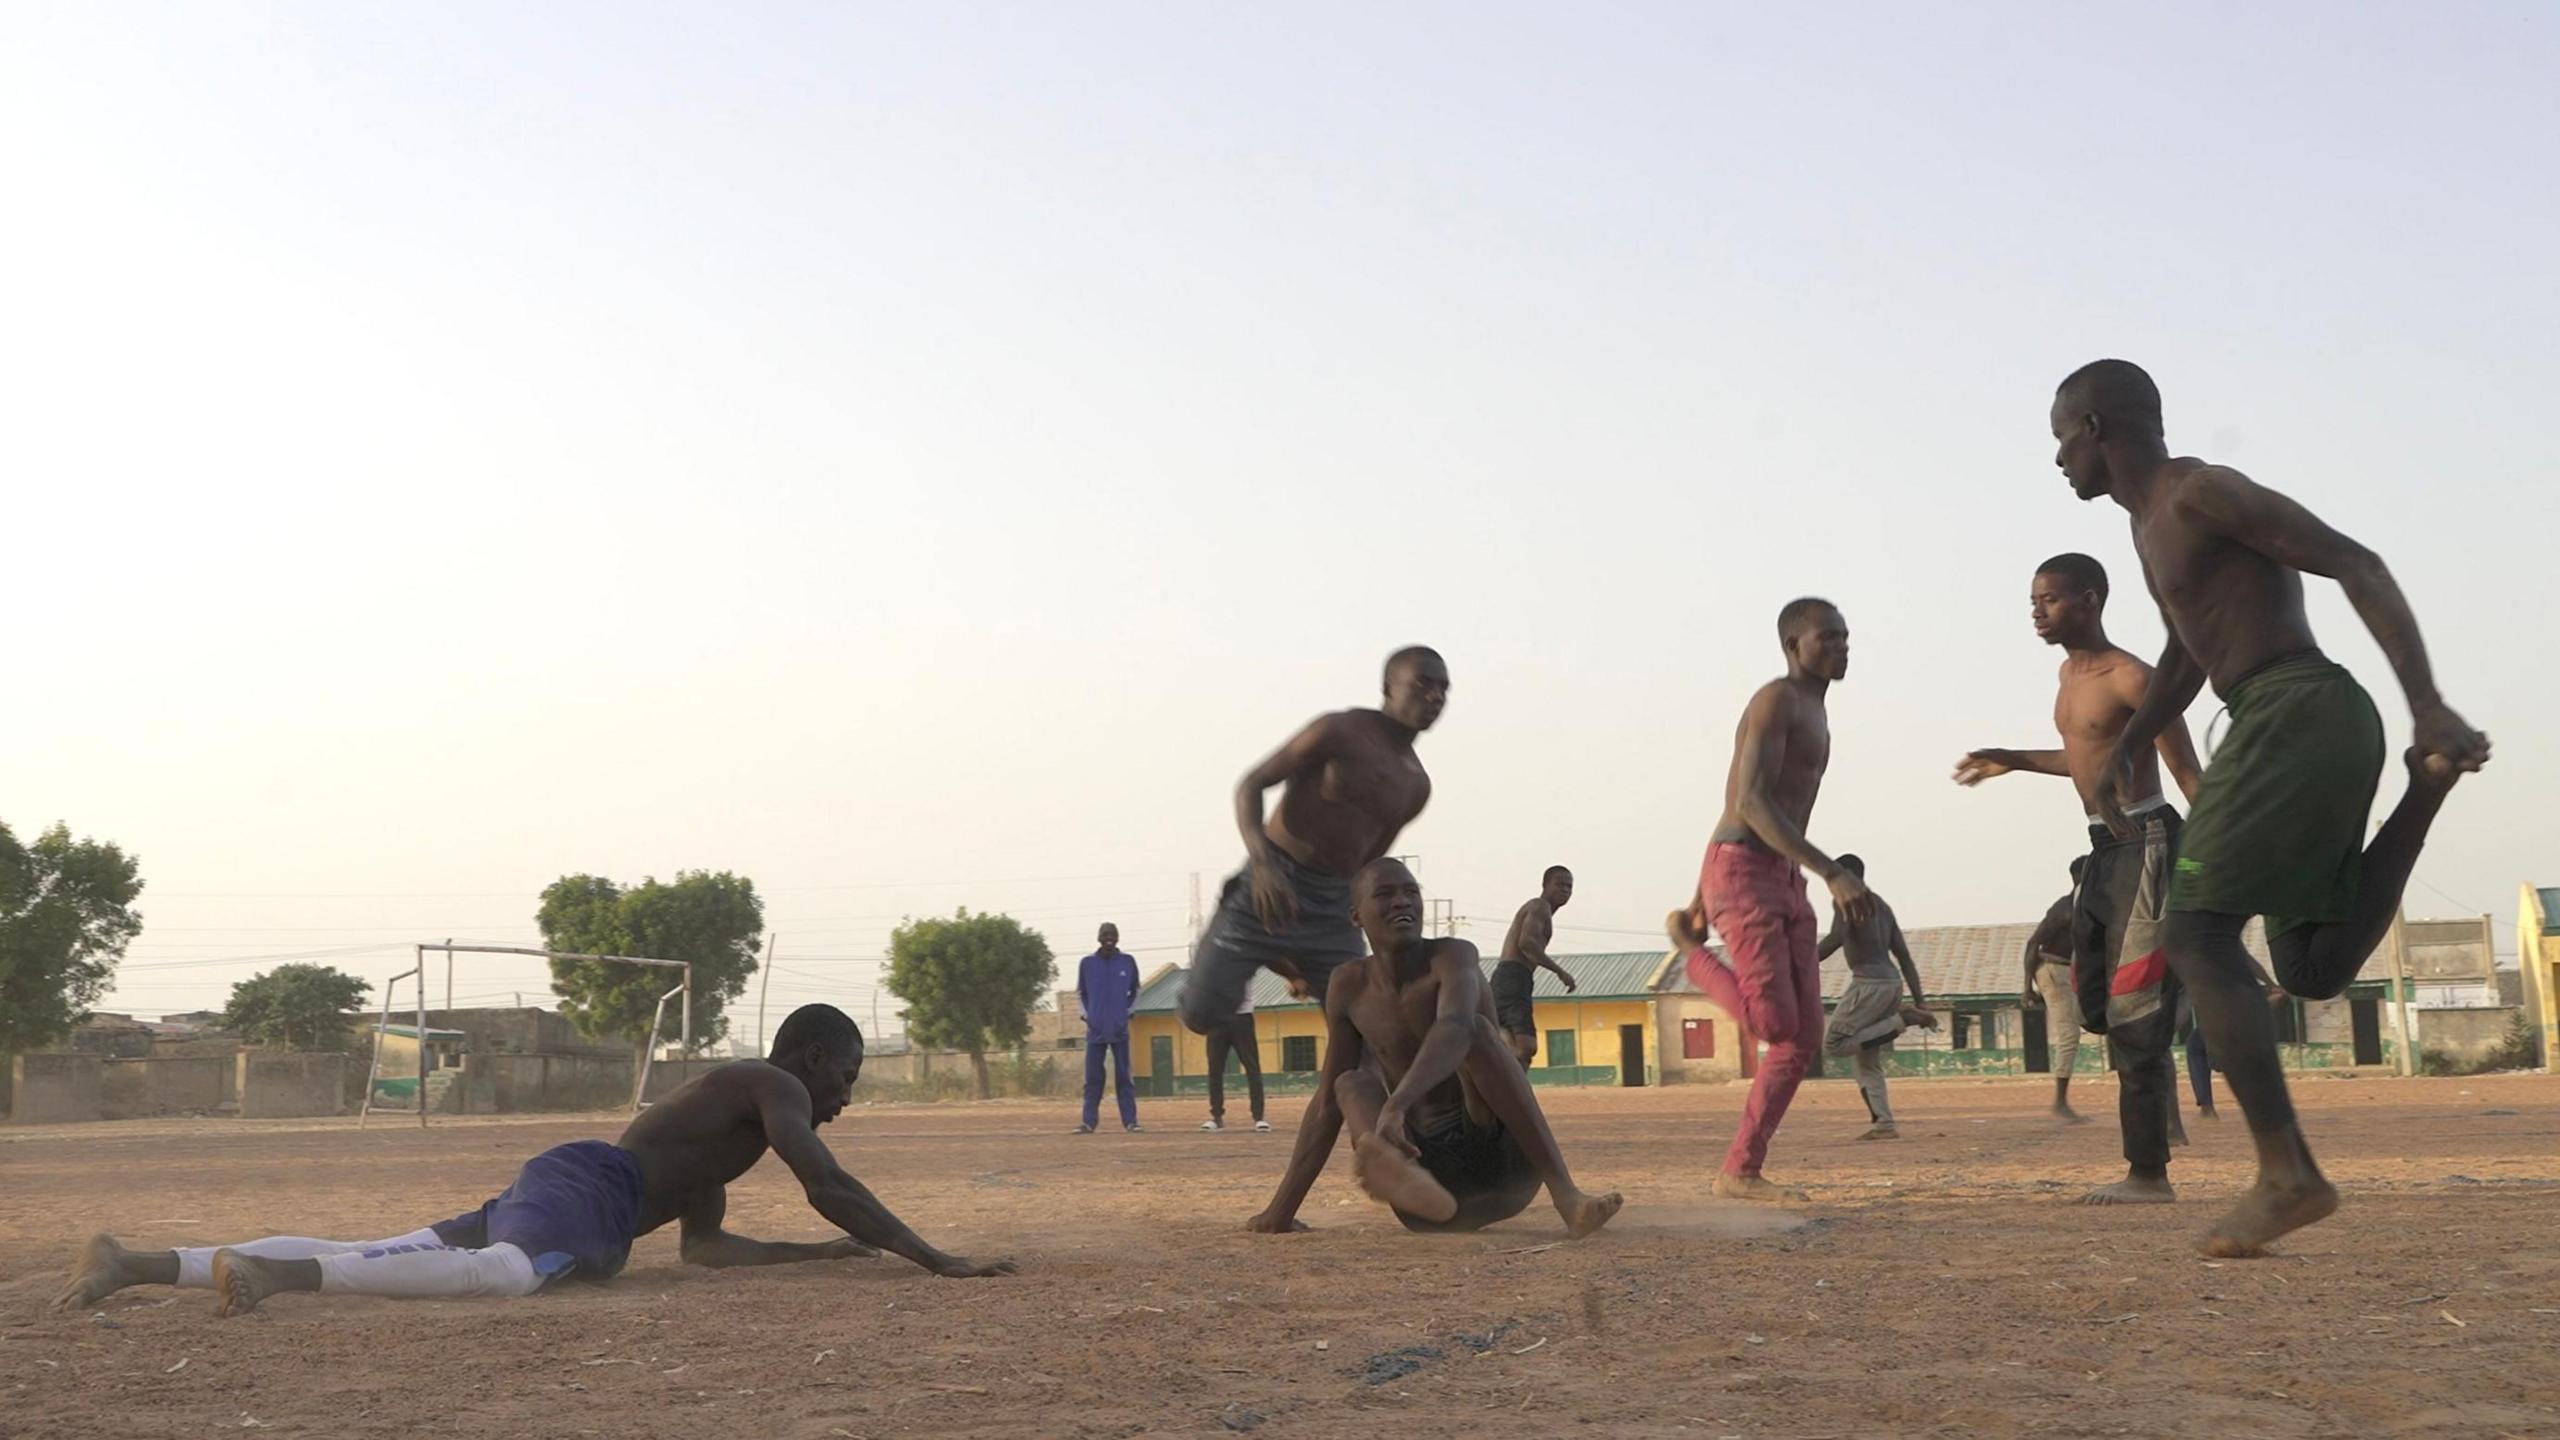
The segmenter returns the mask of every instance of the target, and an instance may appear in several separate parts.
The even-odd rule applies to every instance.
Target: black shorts
[[[1536,1034],[1532,997],[1535,979],[1535,968],[1525,963],[1504,961],[1496,965],[1490,982],[1497,1022],[1502,1029],[1510,1033],[1534,1038]]]
[[[1446,1222],[1433,1222],[1399,1211],[1394,1212],[1407,1229],[1420,1232],[1473,1231],[1519,1214],[1535,1196],[1542,1184],[1521,1150],[1497,1121],[1479,1127],[1470,1121],[1462,1105],[1427,1116],[1415,1116],[1408,1120],[1408,1133],[1420,1151],[1420,1163],[1458,1202],[1457,1214]]]

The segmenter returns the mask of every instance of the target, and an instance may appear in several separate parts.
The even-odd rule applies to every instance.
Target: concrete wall
[[[463,1055],[459,1079],[440,1099],[439,1108],[449,1113],[587,1112],[628,1107],[634,1075],[628,1054],[609,1056],[526,1055],[476,1053]]]
[[[62,1053],[17,1055],[11,1062],[12,1075],[10,1120],[18,1124],[73,1123],[101,1119],[101,1074],[104,1062],[99,1056]]]
[[[106,1060],[101,1073],[101,1118],[111,1120],[213,1112],[237,1101],[237,1063],[230,1057]]]
[[[721,1065],[735,1063],[725,1059],[698,1058],[689,1060],[656,1060],[651,1064],[647,1088],[644,1099],[653,1103],[664,1098],[694,1079]]]
[[[1657,1066],[1661,1084],[1722,1082],[1739,1078],[1744,1033],[1731,1016],[1700,994],[1676,992],[1660,996],[1656,1002]],[[1698,1022],[1700,1032],[1714,1051],[1712,1056],[1690,1059],[1686,1054],[1690,1021]]]
[[[469,1038],[468,1048],[473,1051],[512,1054],[628,1056],[632,1046],[618,1039],[594,1040],[579,1034],[567,1017],[545,1009],[505,1008],[430,1009],[427,1014],[428,1028],[463,1031]],[[392,1023],[415,1023],[415,1011],[394,1013]]]
[[[2449,1009],[2412,1009],[2411,1014],[2420,1050],[2439,1050],[2462,1060],[2480,1060],[2506,1040],[2513,1018],[2522,1012],[2516,1006]]]
[[[338,1053],[306,1054],[249,1051],[237,1056],[235,1082],[241,1119],[325,1117],[340,1113],[348,1057]]]

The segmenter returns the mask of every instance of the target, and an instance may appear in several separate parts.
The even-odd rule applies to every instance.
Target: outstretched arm
[[[2066,753],[2059,749],[2017,749],[1989,747],[1971,751],[1955,766],[1953,778],[1961,786],[1971,787],[1991,778],[2013,772],[2063,776],[2069,776]]]
[[[1337,975],[1328,989],[1326,1011],[1328,1034],[1325,1056],[1317,1076],[1315,1090],[1300,1125],[1288,1166],[1266,1209],[1248,1222],[1247,1229],[1264,1233],[1281,1233],[1308,1228],[1294,1217],[1329,1158],[1341,1131],[1342,1117],[1334,1082],[1363,1059],[1363,1042],[1357,1029],[1348,1018],[1348,999],[1357,982],[1350,976]]]
[[[757,1096],[767,1143],[798,1179],[812,1208],[860,1242],[893,1252],[943,1276],[962,1278],[1014,1273],[1015,1267],[1009,1259],[981,1265],[941,1251],[921,1239],[858,1181],[842,1170],[812,1127],[808,1093],[798,1082],[777,1071]]]
[[[685,1263],[714,1268],[723,1268],[878,1255],[879,1250],[850,1238],[814,1243],[760,1241],[728,1233],[721,1227],[725,1216],[725,1187],[713,1187],[695,1200],[680,1217],[680,1257]]]
[[[2454,769],[2477,770],[2488,759],[2489,743],[2447,707],[2437,689],[2419,627],[2398,585],[2379,556],[2323,523],[2303,506],[2227,467],[2208,466],[2192,475],[2180,494],[2186,509],[2202,527],[2301,572],[2336,580],[2393,668],[2412,711],[2414,743],[2423,755],[2443,757]]]

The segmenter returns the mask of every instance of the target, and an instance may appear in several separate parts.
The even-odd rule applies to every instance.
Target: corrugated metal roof
[[[1925,993],[1933,1003],[1942,1000],[2015,998],[2024,987],[2023,954],[2038,924],[2031,922],[1994,925],[1931,927],[1904,932]],[[1847,988],[1847,966],[1836,954],[1821,966],[1822,996],[1834,1000]],[[2261,921],[2253,919],[2244,933],[2244,945],[2263,965],[2269,962]],[[1685,966],[1675,967],[1664,988],[1666,993],[1698,993],[1685,974]]]
[[[1533,997],[1539,1001],[1591,1000],[1609,998],[1640,998],[1650,995],[1655,973],[1663,964],[1663,950],[1646,951],[1559,955],[1551,957],[1575,976],[1579,989],[1568,996],[1560,980],[1547,970],[1537,970]],[[1133,1013],[1169,1013],[1174,1010],[1185,972],[1181,967],[1169,967],[1144,986],[1133,1005]],[[1312,1008],[1312,1004],[1291,996],[1284,982],[1267,970],[1255,972],[1249,994],[1256,1009]],[[1499,956],[1486,955],[1479,962],[1489,978]]]

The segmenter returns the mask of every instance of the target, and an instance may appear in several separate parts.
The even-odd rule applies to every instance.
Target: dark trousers
[[[1095,1127],[1098,1119],[1106,1052],[1112,1057],[1115,1067],[1115,1092],[1118,1111],[1124,1128],[1137,1125],[1136,1094],[1130,1070],[1130,1043],[1125,1035],[1115,1040],[1088,1039],[1085,1051],[1085,1077],[1083,1095],[1082,1124],[1089,1129]]]
[[[1233,1015],[1224,1025],[1210,1029],[1206,1037],[1210,1112],[1213,1120],[1224,1121],[1224,1080],[1229,1052],[1233,1052],[1242,1065],[1248,1083],[1252,1119],[1259,1123],[1265,1116],[1265,1100],[1254,1021],[1250,1015]]]
[[[2192,1023],[2185,1041],[2186,1067],[2196,1106],[2200,1109],[2212,1108],[2213,1104],[2210,1056],[2202,1023]]]

